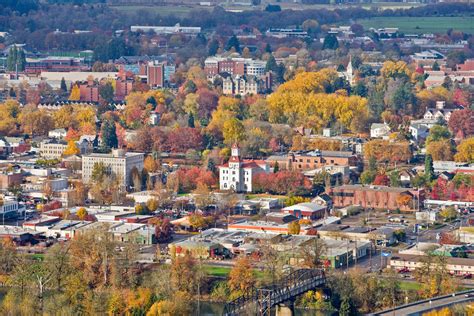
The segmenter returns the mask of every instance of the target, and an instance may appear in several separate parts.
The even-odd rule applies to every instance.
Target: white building
[[[55,129],[48,132],[48,137],[53,138],[62,139],[66,137],[67,131],[63,128],[57,128],[59,129]]]
[[[140,31],[145,33],[149,32],[153,32],[156,34],[174,34],[178,33],[185,34],[197,34],[201,32],[201,27],[186,27],[182,26],[181,27],[179,23],[174,26],[131,26],[130,28],[131,32],[138,32]]]
[[[68,145],[65,141],[48,140],[40,143],[40,151],[39,149],[40,156],[46,159],[60,159],[62,156]],[[81,155],[91,152],[93,148],[92,149],[92,144],[85,140],[77,142],[76,143]]]
[[[0,197],[0,220],[5,218],[9,218],[14,216],[21,215],[19,214],[25,211],[25,210],[24,206],[21,206],[15,199],[3,198]]]
[[[122,185],[126,186],[130,184],[132,180],[131,177],[131,171],[135,166],[141,174],[143,169],[144,155],[143,153],[138,153],[126,152],[121,149],[114,149],[111,154],[100,154],[96,153],[83,156],[82,163],[82,173],[83,181],[86,183],[90,182],[95,164],[103,163],[106,169],[108,174],[114,174]]]
[[[262,172],[267,173],[269,172],[269,166],[264,160],[255,160],[241,159],[238,146],[234,144],[231,151],[231,156],[228,163],[219,166],[219,182],[221,190],[232,190],[238,192],[252,192],[252,179],[254,175]]]
[[[444,120],[445,122],[449,122],[450,117],[452,113],[455,109],[446,109],[445,106],[445,101],[437,101],[436,103],[436,107],[427,109],[423,117],[423,119],[428,120],[434,120],[436,121],[440,119]]]
[[[370,133],[370,137],[373,138],[379,138],[388,137],[388,136],[390,132],[390,127],[385,123],[373,123],[371,126]]]

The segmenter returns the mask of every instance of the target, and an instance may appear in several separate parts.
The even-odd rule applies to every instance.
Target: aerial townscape
[[[474,4],[468,0],[362,0],[0,0],[0,315],[15,316],[109,315],[114,316],[246,316],[375,315],[474,316]]]

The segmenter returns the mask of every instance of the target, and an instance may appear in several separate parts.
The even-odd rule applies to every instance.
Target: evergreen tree
[[[278,162],[275,162],[275,163],[274,167],[273,172],[276,173],[279,171],[279,166]]]
[[[213,39],[209,44],[208,47],[208,54],[209,56],[213,56],[217,54],[219,47],[219,41],[217,39]]]
[[[323,49],[330,49],[334,50],[338,48],[339,46],[338,40],[334,34],[327,34],[325,38],[323,44]]]
[[[16,60],[18,67],[18,71],[24,71],[26,63],[26,59],[25,54],[23,49],[19,49],[17,55],[17,62]]]
[[[437,61],[435,61],[432,66],[432,70],[435,71],[439,71],[440,69],[440,67]]]
[[[115,123],[113,121],[109,120],[105,120],[102,125],[101,131],[102,137],[102,147],[106,150],[108,150],[112,148],[117,148],[118,146],[118,139],[116,133]]]
[[[193,128],[195,127],[194,115],[191,112],[188,117],[188,127]]]
[[[60,88],[63,92],[67,92],[67,86],[65,80],[65,79],[63,76],[60,83]]]
[[[353,89],[353,94],[356,95],[363,97],[367,97],[368,91],[367,87],[365,85],[362,81],[358,81],[360,82],[357,82]]]
[[[376,172],[377,170],[376,162],[376,158],[372,156],[372,157],[369,158],[368,166],[368,170],[371,171]]]
[[[276,73],[276,81],[280,83],[286,82],[285,81],[284,77],[286,69],[282,62],[280,63],[277,68]]]
[[[233,47],[235,50],[235,51],[240,53],[241,52],[240,43],[238,39],[234,34],[229,40],[227,43],[226,48],[227,51],[232,49]]]
[[[267,43],[265,47],[265,51],[266,53],[270,53],[270,54],[272,53],[272,49],[269,43]]]
[[[99,94],[102,99],[107,103],[109,103],[113,102],[114,96],[114,90],[111,83],[109,82],[108,82],[104,85],[100,85],[99,88]]]
[[[429,154],[427,154],[425,158],[425,178],[428,182],[433,180],[434,179],[434,175],[433,160],[431,155]]]
[[[269,59],[267,61],[265,69],[267,71],[272,71],[276,72],[278,69],[278,64],[277,64],[275,59],[273,55],[270,55]]]

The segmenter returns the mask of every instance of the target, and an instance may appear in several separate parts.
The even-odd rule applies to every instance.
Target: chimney
[[[436,104],[436,108],[439,109],[439,110],[444,109],[445,105],[445,101],[437,101]]]

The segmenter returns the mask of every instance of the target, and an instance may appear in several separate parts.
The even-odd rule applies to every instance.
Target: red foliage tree
[[[297,195],[305,195],[311,188],[311,183],[301,172],[284,170],[274,173],[268,173],[270,174],[261,173],[254,176],[253,181],[253,187],[255,191],[260,192],[269,192],[275,194],[287,194],[291,193]]]
[[[388,176],[385,174],[378,174],[375,178],[373,182],[374,185],[378,185],[387,186],[390,184],[390,180]]]
[[[211,171],[207,170],[197,167],[192,168],[181,168],[176,171],[177,176],[179,184],[179,192],[189,192],[195,189],[199,183],[206,184],[209,188],[217,184],[217,179]]]
[[[452,112],[448,125],[453,134],[457,136],[461,136],[463,138],[468,137],[474,135],[474,111],[470,109],[465,109],[461,110],[457,110]]]
[[[186,127],[181,128],[176,128],[170,131],[167,136],[167,139],[165,148],[172,152],[179,152],[183,153],[191,149],[199,150],[202,149],[203,141],[202,135],[198,129],[194,128]]]

